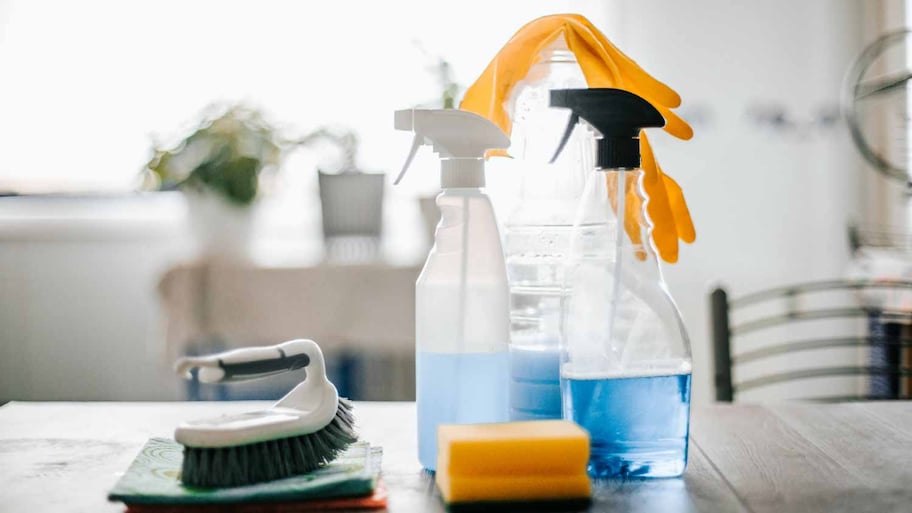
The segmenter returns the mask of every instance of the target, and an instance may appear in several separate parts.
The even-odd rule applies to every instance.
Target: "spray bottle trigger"
[[[556,151],[549,162],[551,165],[555,162],[566,145],[575,127],[579,121],[579,115],[574,111],[570,117],[567,126]]]
[[[394,182],[394,185],[398,185],[411,163],[417,152],[419,148],[424,142],[425,137],[417,133],[413,139],[412,145],[410,151],[404,164],[400,172]]]

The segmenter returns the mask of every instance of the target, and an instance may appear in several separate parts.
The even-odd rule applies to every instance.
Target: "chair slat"
[[[852,308],[839,308],[812,310],[791,312],[787,314],[766,317],[744,323],[736,326],[732,326],[730,331],[732,335],[740,335],[785,324],[796,321],[819,320],[826,319],[860,317],[864,317],[871,313],[868,309],[862,308],[854,307]]]
[[[894,340],[890,340],[879,337],[869,336],[867,337],[843,337],[825,338],[801,341],[789,341],[771,345],[755,350],[732,356],[732,363],[742,364],[750,361],[782,354],[826,348],[856,346],[887,346],[912,347],[912,338],[902,338]]]
[[[877,401],[896,400],[908,400],[912,399],[912,396],[908,395],[900,395],[896,397],[890,397],[866,395],[860,396],[832,396],[808,398],[807,401],[832,403],[851,402]]]
[[[733,384],[734,392],[740,392],[746,390],[795,380],[826,377],[872,375],[887,375],[912,376],[912,368],[871,367],[867,366],[854,366],[850,367],[831,367],[801,370],[773,374]]]
[[[912,281],[900,281],[876,282],[863,280],[855,281],[835,280],[831,281],[810,282],[756,292],[733,299],[729,301],[730,308],[737,308],[774,299],[809,293],[837,290],[882,289],[912,289]]]

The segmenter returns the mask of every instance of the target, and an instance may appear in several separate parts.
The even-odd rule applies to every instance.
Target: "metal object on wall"
[[[846,77],[843,89],[842,108],[855,144],[862,155],[876,170],[891,178],[908,184],[909,152],[909,82],[912,77],[912,72],[906,50],[912,31],[902,30],[884,35],[866,47],[853,64]]]
[[[757,102],[751,104],[747,107],[746,116],[750,122],[763,131],[782,136],[786,136],[791,139],[806,140],[810,138],[828,134],[839,125],[839,105],[834,103],[823,103],[814,107],[806,112],[799,112],[789,109],[786,105],[776,102]]]

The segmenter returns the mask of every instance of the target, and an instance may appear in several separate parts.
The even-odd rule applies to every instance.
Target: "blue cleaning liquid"
[[[563,379],[562,384],[567,418],[572,419],[588,431],[591,438],[591,455],[588,470],[590,475],[597,478],[620,477],[674,477],[683,474],[687,462],[691,377],[690,373],[677,375],[594,379]]]
[[[559,367],[560,353],[556,346],[537,345],[533,346],[514,345],[510,350],[510,421],[560,419],[562,415]]]
[[[416,390],[418,427],[419,460],[425,468],[432,471],[436,469],[437,446],[437,425],[442,424],[458,424],[506,422],[508,415],[508,397],[509,355],[507,351],[488,353],[438,353],[418,351],[416,357]]]

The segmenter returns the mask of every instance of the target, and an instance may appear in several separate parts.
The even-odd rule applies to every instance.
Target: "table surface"
[[[912,511],[912,402],[836,404],[714,405],[693,409],[689,467],[681,479],[607,481],[595,483],[591,511],[636,512],[733,511],[767,512]],[[123,506],[106,502],[106,494],[150,436],[169,436],[179,421],[262,408],[267,402],[188,403],[11,403],[0,407],[0,512],[118,512]],[[416,456],[414,403],[356,403],[355,410],[363,439],[384,447],[383,476],[389,492],[389,512],[424,512],[443,511],[431,476],[420,469]]]

